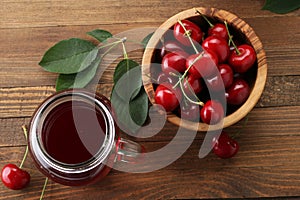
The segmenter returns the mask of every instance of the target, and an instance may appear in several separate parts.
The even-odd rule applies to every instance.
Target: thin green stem
[[[209,25],[210,27],[214,27],[214,26],[208,19],[208,18],[195,8],[196,13],[200,14],[205,20]]]
[[[232,43],[237,54],[240,55],[241,54],[234,42],[232,38],[234,37],[231,35],[229,30],[227,21],[224,21],[225,26],[229,37],[229,44]]]
[[[139,41],[135,40],[131,40],[126,38],[126,41],[131,42],[136,44],[143,45],[143,43]],[[112,37],[118,40],[121,40],[125,38],[119,38],[114,36]]]
[[[103,57],[107,54],[120,43],[119,41],[119,43],[115,43],[100,56]]]
[[[198,102],[202,102],[201,101],[197,96],[195,93],[195,92],[189,83],[187,78],[183,81],[187,81],[187,86],[189,90],[189,91]]]
[[[181,25],[185,32],[185,34],[188,38],[192,46],[196,53],[197,54],[200,52],[198,51],[190,36],[190,33],[185,27],[181,20],[178,20],[178,23]]]
[[[28,153],[28,143],[26,146],[26,147],[24,155],[20,165],[19,168],[22,168],[25,161],[27,157]],[[23,132],[26,140],[26,144],[28,139],[28,136],[27,129],[25,125],[22,126]]]
[[[185,93],[182,82],[180,82],[180,87],[182,91],[183,96],[189,101],[192,103],[202,106],[204,106],[204,103],[199,100],[200,101],[195,101],[188,97],[189,96]]]
[[[109,46],[111,46],[115,44],[118,44],[122,42],[121,38],[120,40],[110,43],[107,44],[102,46],[99,45],[98,48],[99,50]]]
[[[126,41],[122,41],[123,52],[124,58],[124,59],[128,59],[128,55],[126,50],[125,43],[124,42]]]
[[[45,192],[48,181],[48,177],[46,177],[45,180],[43,188],[40,196],[40,200],[42,200]]]
[[[183,75],[179,78],[179,81],[172,87],[174,88],[178,86],[178,85],[186,76],[191,67],[201,58],[203,57],[204,52],[203,52],[199,55],[198,55],[188,67],[185,71]]]

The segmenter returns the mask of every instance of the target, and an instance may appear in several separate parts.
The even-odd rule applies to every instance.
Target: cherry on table
[[[2,168],[1,175],[1,179],[3,183],[7,188],[15,190],[19,190],[24,188],[29,184],[30,180],[30,176],[28,172],[24,170],[13,164],[7,164]]]
[[[218,138],[216,137],[214,137],[212,142],[213,146],[213,153],[219,157],[224,159],[233,157],[238,152],[239,148],[239,144],[226,133],[227,132],[222,131],[222,132]]]
[[[217,36],[209,36],[203,41],[202,45],[203,49],[213,51],[218,57],[218,59],[219,63],[223,63],[228,59],[230,52],[229,45],[228,47],[228,42],[222,38],[221,38]]]
[[[175,73],[179,72],[180,73],[184,72],[186,68],[185,67],[186,60],[187,54],[184,52],[173,52],[166,54],[163,58],[161,65],[162,71],[166,73],[166,74]]]
[[[178,107],[182,99],[182,94],[179,88],[178,87],[174,88],[172,87],[174,86],[168,83],[163,83],[158,86],[155,92],[155,102],[163,107],[166,111],[167,112],[173,111],[176,107]]]
[[[244,44],[237,47],[237,50],[233,51],[231,51],[231,53],[228,59],[228,62],[235,72],[240,73],[244,73],[250,69],[254,64],[256,60],[256,55],[255,51],[252,47],[252,46],[245,44]]]
[[[250,88],[247,82],[244,80],[240,78],[235,78],[231,86],[227,89],[225,94],[226,98],[228,104],[233,105],[240,105],[246,101],[250,94]]]
[[[175,38],[182,44],[186,46],[191,46],[191,43],[187,35],[188,33],[189,35],[193,41],[194,42],[200,42],[202,39],[203,33],[199,26],[192,22],[188,20],[182,20],[181,22],[185,28],[183,28],[181,24],[178,21],[174,26],[173,33]],[[185,30],[186,28],[186,32]]]
[[[213,52],[209,50],[206,51],[198,54],[194,54],[190,56],[186,59],[186,68],[189,69],[189,74],[190,74],[196,78],[207,77],[211,76],[217,72],[218,71],[217,69],[218,59],[217,55]],[[189,68],[190,66],[190,70]]]
[[[200,112],[201,119],[204,123],[209,124],[216,124],[220,122],[224,117],[224,109],[221,103],[215,100],[210,100],[205,103]]]

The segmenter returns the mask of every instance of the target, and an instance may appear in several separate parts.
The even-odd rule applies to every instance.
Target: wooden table
[[[260,38],[266,51],[268,64],[268,78],[264,93],[257,105],[250,113],[248,124],[237,139],[241,147],[239,152],[233,159],[223,160],[211,154],[203,159],[198,158],[199,149],[204,137],[204,133],[199,133],[191,146],[177,161],[166,167],[155,172],[136,174],[113,171],[101,182],[87,187],[69,187],[60,185],[50,181],[45,192],[44,199],[160,199],[193,198],[229,198],[300,197],[300,56],[300,10],[284,15],[279,15],[266,11],[262,11],[263,0],[242,1],[194,0],[172,0],[168,1],[152,0],[139,1],[133,0],[124,1],[106,0],[99,1],[93,0],[80,1],[76,0],[2,0],[0,4],[0,128],[0,167],[7,163],[19,164],[24,152],[26,143],[20,126],[28,123],[33,112],[40,102],[55,91],[54,86],[57,75],[43,70],[38,63],[46,50],[60,40],[72,37],[90,39],[85,33],[97,28],[109,30],[114,34],[134,28],[145,27],[157,27],[169,17],[185,9],[200,6],[208,6],[220,8],[233,12],[250,24]],[[23,167],[30,172],[32,180],[29,187],[21,191],[11,191],[0,184],[0,199],[38,199],[40,195],[45,178],[34,166],[30,156]],[[178,128],[167,122],[164,127],[156,137],[138,140],[151,150],[157,149],[169,143]],[[108,96],[112,85],[112,73],[115,66],[111,66],[99,82],[99,89]],[[231,133],[241,129],[243,121],[225,130]],[[140,62],[142,57],[142,53],[138,53],[132,58]]]

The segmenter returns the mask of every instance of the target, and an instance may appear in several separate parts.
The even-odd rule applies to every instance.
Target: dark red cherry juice
[[[87,161],[95,156],[102,146],[105,136],[105,119],[100,111],[94,108],[95,106],[85,102],[73,100],[75,101],[68,101],[60,104],[53,109],[46,117],[42,131],[42,137],[43,145],[46,151],[51,157],[57,161],[68,164],[78,164]]]

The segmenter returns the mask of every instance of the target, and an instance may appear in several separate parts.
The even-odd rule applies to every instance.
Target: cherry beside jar
[[[30,122],[28,140],[29,150],[34,161],[38,169],[49,178],[58,183],[71,186],[79,186],[93,183],[100,180],[106,176],[116,162],[131,164],[139,160],[140,156],[142,155],[143,147],[136,143],[119,137],[119,129],[115,122],[113,113],[110,101],[104,96],[100,94],[95,94],[83,89],[72,89],[56,93],[45,100],[37,109],[33,115]]]

